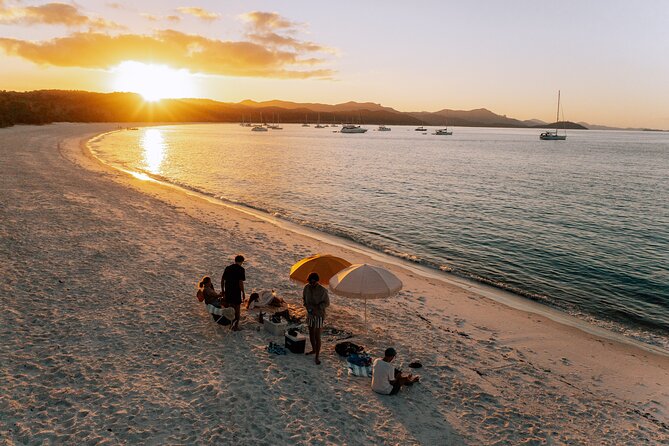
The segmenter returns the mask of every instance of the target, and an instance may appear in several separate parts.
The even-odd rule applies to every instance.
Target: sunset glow
[[[666,25],[669,14],[669,2],[649,0],[641,6],[618,1],[615,8],[602,7],[600,2],[578,2],[571,0],[551,14],[531,2],[453,2],[423,1],[418,15],[412,3],[397,2],[380,9],[375,3],[345,1],[337,8],[323,8],[303,0],[279,3],[266,0],[225,3],[204,0],[195,5],[173,0],[140,2],[52,2],[48,0],[0,1],[0,52],[4,91],[27,91],[45,89],[83,90],[96,92],[133,91],[150,101],[181,97],[210,99],[223,102],[283,100],[304,103],[374,102],[404,112],[485,109],[520,120],[554,121],[556,91],[562,90],[565,116],[568,121],[619,127],[669,129],[669,62],[658,55],[665,54],[669,41]]]
[[[147,168],[152,174],[160,174],[160,167],[165,155],[165,142],[161,130],[157,129],[147,129],[141,140],[141,143],[144,150],[144,157]]]
[[[193,76],[188,70],[176,70],[164,65],[147,64],[133,61],[125,61],[111,71],[115,74],[113,89],[117,91],[132,92],[140,94],[146,101],[155,101],[166,98],[180,98],[195,97],[197,93]]]

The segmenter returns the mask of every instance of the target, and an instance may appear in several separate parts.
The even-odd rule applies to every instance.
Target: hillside
[[[580,124],[568,121],[563,122],[559,122],[547,123],[544,124],[531,126],[531,128],[550,129],[556,129],[554,128],[563,129],[572,129],[587,130],[588,128]]]
[[[424,125],[441,125],[458,126],[481,127],[529,127],[524,122],[501,115],[498,115],[484,108],[469,111],[444,109],[436,112],[412,112],[408,114],[421,120]]]
[[[484,108],[466,111],[445,109],[434,112],[402,112],[370,102],[349,102],[333,105],[314,103],[299,103],[277,100],[261,102],[246,100],[239,103],[220,102],[207,99],[167,99],[156,102],[145,102],[140,95],[132,93],[97,93],[81,91],[40,90],[28,92],[0,91],[0,126],[8,126],[16,124],[43,124],[56,122],[261,122],[302,123],[306,120],[313,123],[320,119],[322,123],[337,123],[350,122],[368,125],[415,125],[531,128],[552,126],[536,120],[523,121],[496,114]],[[570,128],[586,128],[570,122]]]

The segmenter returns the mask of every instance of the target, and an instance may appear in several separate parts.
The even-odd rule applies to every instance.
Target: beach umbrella
[[[290,274],[290,278],[301,283],[308,283],[307,279],[310,273],[315,272],[319,275],[319,282],[325,285],[329,282],[330,278],[340,271],[350,266],[352,264],[344,259],[328,254],[317,254],[300,260],[291,267]]]
[[[400,279],[391,272],[382,267],[366,264],[354,264],[340,271],[329,280],[329,287],[332,292],[338,295],[350,298],[365,300],[365,325],[366,323],[366,303],[368,299],[375,299],[386,298],[395,295],[401,290],[403,285]]]

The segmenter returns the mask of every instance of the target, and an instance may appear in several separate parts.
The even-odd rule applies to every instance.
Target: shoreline
[[[0,400],[0,443],[99,443],[378,444],[627,444],[654,445],[669,441],[669,358],[623,343],[595,336],[534,313],[513,309],[462,286],[425,275],[405,265],[386,264],[406,285],[397,297],[367,303],[368,323],[364,324],[361,302],[332,295],[326,326],[347,334],[376,358],[390,345],[398,350],[397,367],[402,368],[415,359],[422,361],[421,382],[392,398],[372,393],[368,378],[351,377],[334,350],[338,332],[325,336],[320,367],[303,354],[274,355],[266,351],[269,342],[283,342],[257,324],[257,311],[242,311],[242,332],[231,332],[217,327],[194,296],[194,283],[205,273],[216,279],[235,253],[244,253],[247,261],[247,290],[275,289],[292,310],[301,310],[300,287],[287,278],[291,264],[315,252],[330,252],[354,263],[376,261],[371,255],[295,233],[249,213],[240,212],[155,182],[144,181],[106,166],[86,152],[85,141],[113,125],[58,124],[49,126],[3,129],[0,144],[2,193],[0,200],[0,302],[6,310],[0,314],[0,374],[5,382]],[[35,304],[44,302],[48,311],[34,311]]]
[[[449,283],[514,309],[540,315],[560,324],[580,330],[587,334],[629,345],[656,354],[669,357],[669,350],[664,346],[653,344],[622,333],[627,328],[622,322],[601,320],[586,313],[580,313],[587,317],[578,317],[556,306],[543,303],[514,292],[508,289],[438,269],[379,251],[355,241],[274,216],[267,212],[206,194],[194,189],[186,187],[105,161],[95,154],[89,144],[107,135],[127,129],[116,129],[95,135],[82,142],[86,154],[102,165],[114,170],[119,171],[143,181],[151,181],[179,192],[239,212],[261,219],[279,228],[329,244],[358,253],[385,265],[391,264],[420,276]],[[190,123],[141,123],[140,127],[186,125]],[[607,327],[610,323],[621,331]],[[650,336],[655,334],[649,331]]]

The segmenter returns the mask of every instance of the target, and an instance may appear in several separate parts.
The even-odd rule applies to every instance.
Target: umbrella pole
[[[364,302],[364,319],[365,331],[366,333],[368,328],[367,325],[367,299],[365,299]]]

